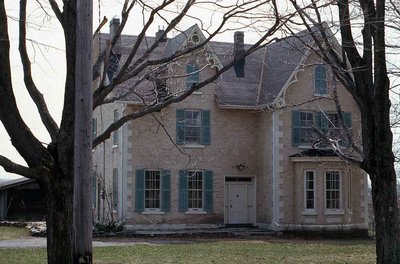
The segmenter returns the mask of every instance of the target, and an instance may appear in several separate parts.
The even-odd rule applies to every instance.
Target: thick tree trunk
[[[73,218],[73,172],[71,169],[71,175],[61,175],[59,174],[54,177],[49,184],[47,190],[47,215],[46,219],[47,231],[47,242],[48,264],[71,264],[73,255],[73,241],[74,237]]]
[[[397,206],[397,193],[396,176],[393,169],[391,175],[385,175],[381,174],[375,175],[371,175],[372,189],[372,196],[376,229],[376,245],[377,263],[387,264],[392,263],[400,263],[400,250],[399,246],[400,244],[399,211]],[[387,171],[387,168],[383,168],[382,171]],[[393,164],[388,164],[388,166],[393,166]]]

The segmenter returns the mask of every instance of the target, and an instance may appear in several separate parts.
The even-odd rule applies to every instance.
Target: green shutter
[[[143,212],[144,210],[144,188],[145,174],[144,170],[140,169],[137,169],[136,172],[136,186],[135,207],[135,211],[139,212]]]
[[[162,173],[162,191],[161,189],[162,195],[161,206],[161,210],[165,212],[169,212],[170,210],[170,191],[171,193],[170,186],[170,174],[171,174],[169,170],[163,170]]]
[[[118,168],[114,168],[113,171],[113,181],[112,183],[113,187],[112,198],[113,210],[117,210],[118,206]]]
[[[298,111],[292,111],[292,145],[294,146],[298,146],[300,143],[300,112]]]
[[[176,109],[176,143],[179,144],[184,144],[185,142],[185,113],[184,109]]]
[[[97,182],[96,171],[92,171],[92,207],[95,208],[96,208],[96,203],[97,191],[96,193],[97,187]]]
[[[187,171],[185,170],[180,170],[179,173],[179,197],[178,206],[179,212],[186,212],[188,208],[188,193],[187,184],[188,186]]]
[[[204,174],[205,175],[204,178],[205,182],[204,185],[205,189],[205,193],[204,200],[205,198],[204,206],[204,210],[207,212],[212,212],[213,208],[213,172],[211,171],[205,171]]]
[[[351,113],[347,112],[344,112],[343,115],[344,120],[344,124],[347,128],[351,128],[352,126],[352,124]]]
[[[97,137],[97,120],[96,118],[92,118],[92,133],[93,139]]]
[[[205,145],[209,145],[211,140],[210,135],[211,134],[210,127],[210,111],[208,110],[203,110],[201,114],[201,144]]]

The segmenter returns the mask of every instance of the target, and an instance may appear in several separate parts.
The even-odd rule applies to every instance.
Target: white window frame
[[[204,171],[202,170],[188,170],[187,173],[188,178],[187,181],[188,186],[187,187],[187,193],[188,197],[187,198],[188,212],[204,212],[204,208],[205,198],[204,200],[205,190]],[[189,194],[191,190],[196,190],[198,191],[200,189],[190,189],[189,186],[189,182],[192,178],[193,176],[192,174],[195,173],[201,173],[201,205],[203,206],[199,207],[192,207],[192,208],[189,206],[190,202],[190,196]]]
[[[202,110],[194,109],[185,109],[184,112],[185,127],[185,131],[184,138],[185,144],[190,145],[201,145],[202,122]],[[197,141],[188,141],[188,137],[187,134],[188,128],[198,128],[199,136]],[[189,123],[188,120],[190,120],[186,118],[186,114],[190,112],[191,113],[197,112],[195,113],[198,113],[198,122],[199,122],[198,126],[191,125],[187,124]],[[193,118],[193,113],[192,116]],[[190,119],[193,120],[195,119]]]
[[[304,214],[311,213],[311,214],[316,212],[317,204],[317,200],[316,198],[317,194],[317,190],[316,185],[317,187],[317,182],[316,171],[314,170],[305,170],[304,173]],[[309,190],[307,187],[307,174],[311,172],[313,175],[313,189],[310,191],[313,191],[313,198],[314,208],[307,208],[307,191]]]
[[[328,69],[324,64],[320,63],[315,65],[313,73],[313,84],[314,88],[313,92],[314,96],[323,97],[327,97],[329,96],[329,92],[328,77],[330,73]],[[323,67],[325,70],[325,74],[326,74],[325,78],[326,88],[326,92],[325,94],[321,94],[316,92],[316,71],[317,67]]]
[[[157,169],[147,169],[145,170],[144,171],[144,213],[148,213],[157,212],[155,213],[161,212],[162,187],[162,183],[161,170]],[[146,191],[149,190],[151,190],[146,187],[146,179],[147,173],[158,173],[159,180],[158,197],[159,197],[158,201],[159,205],[157,209],[157,207],[146,207],[146,201],[150,199],[151,198],[146,198]],[[158,190],[156,189],[150,189],[153,190]]]
[[[343,212],[342,189],[343,189],[342,176],[342,171],[337,169],[329,169],[324,171],[324,203],[325,213],[328,214],[342,214]],[[339,194],[339,199],[338,204],[339,202],[339,208],[327,208],[327,174],[331,172],[333,172],[338,173],[339,179],[339,190],[338,188]],[[331,189],[331,191],[336,191],[333,189]]]
[[[307,131],[304,136],[303,134],[303,130],[308,131],[306,130],[310,130],[312,135],[313,133],[313,128],[315,121],[315,113],[311,111],[299,111],[300,116],[299,120],[300,124],[299,129],[300,129],[299,134],[299,141],[300,145],[309,145],[311,144],[312,137],[313,136],[307,135]],[[302,117],[301,119],[302,114],[307,114],[305,115],[311,114],[312,118],[311,122],[312,122],[311,126],[303,126],[302,123]],[[302,140],[304,137],[304,141]],[[309,119],[305,120],[308,121],[308,120]]]

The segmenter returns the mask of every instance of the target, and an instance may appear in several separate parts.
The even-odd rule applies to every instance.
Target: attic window
[[[199,43],[200,39],[198,35],[195,33],[194,33],[191,38],[191,41],[195,44]]]

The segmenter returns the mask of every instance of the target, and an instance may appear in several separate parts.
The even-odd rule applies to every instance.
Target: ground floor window
[[[146,170],[145,173],[145,209],[159,209],[160,207],[160,171],[156,170]]]
[[[188,171],[188,209],[195,209],[193,210],[202,209],[203,207],[203,171]]]
[[[326,209],[340,209],[340,190],[341,186],[340,179],[340,172],[338,171],[326,171],[325,174],[325,193],[326,191],[325,201]]]
[[[310,170],[306,170],[308,171],[305,171],[305,209],[308,210],[315,210],[315,184],[315,171]]]

